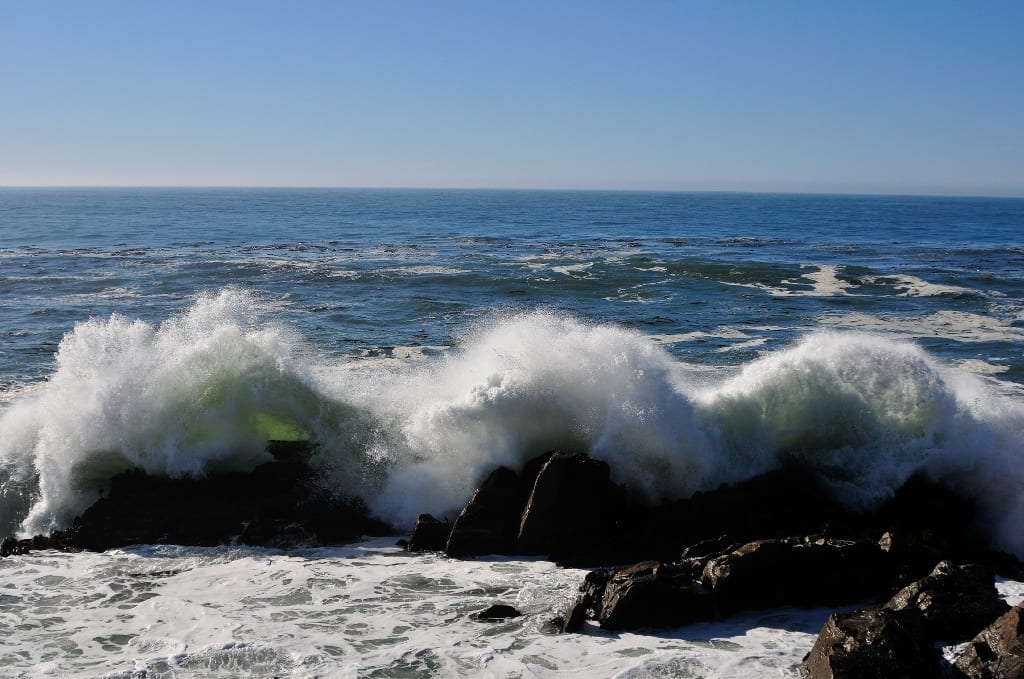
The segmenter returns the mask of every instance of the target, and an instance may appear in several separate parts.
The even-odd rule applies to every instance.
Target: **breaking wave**
[[[1024,517],[1024,403],[994,392],[982,380],[937,362],[917,346],[875,335],[816,331],[791,348],[765,356],[714,382],[695,382],[674,358],[643,334],[551,313],[497,315],[466,330],[454,350],[421,360],[357,367],[324,359],[287,328],[265,320],[272,313],[245,291],[230,289],[198,298],[189,310],[156,326],[118,316],[79,323],[60,343],[52,376],[43,386],[13,400],[0,414],[0,528],[31,534],[63,526],[101,495],[113,474],[133,466],[168,476],[201,475],[220,470],[246,470],[268,460],[265,442],[274,438],[312,439],[320,444],[313,462],[336,493],[363,498],[379,516],[404,527],[423,511],[453,516],[485,473],[500,464],[517,467],[535,455],[552,448],[586,451],[610,464],[614,478],[653,502],[748,478],[796,458],[813,467],[850,505],[867,506],[891,495],[908,476],[921,471],[976,498],[988,512],[994,543],[1024,556],[1024,539],[1017,529]]]

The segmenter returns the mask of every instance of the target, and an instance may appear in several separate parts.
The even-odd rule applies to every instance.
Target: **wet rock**
[[[579,600],[572,604],[564,617],[556,619],[558,622],[557,626],[562,633],[573,633],[578,632],[582,629],[587,618],[588,608],[586,602]]]
[[[445,551],[449,556],[458,557],[493,554],[513,554],[524,502],[520,477],[509,468],[499,467],[490,474],[477,489],[454,523]]]
[[[608,629],[675,626],[720,618],[742,611],[780,606],[814,606],[854,602],[878,596],[887,589],[883,565],[885,555],[872,541],[790,538],[782,540],[755,541],[723,554],[686,558],[674,563],[649,561],[618,569],[591,571],[581,586],[576,602],[563,618],[567,621],[582,611]]]
[[[948,487],[933,481],[923,474],[917,474],[910,477],[896,492],[893,497],[876,510],[858,519],[866,530],[875,529],[884,549],[889,553],[901,587],[928,575],[936,563],[943,559],[950,559],[958,563],[989,563],[990,557],[985,530],[977,524],[979,514],[975,503]]]
[[[978,634],[970,643],[954,665],[960,677],[967,677],[971,679],[996,679],[1024,677],[1024,605],[1018,605],[1005,613]]]
[[[0,544],[0,557],[6,557],[14,555],[19,555],[28,553],[31,549],[31,545],[30,541],[24,540],[17,540],[12,537],[5,537]]]
[[[937,679],[942,677],[938,654],[933,645],[925,640],[916,617],[884,609],[875,608],[830,616],[801,665],[803,675],[812,679]]]
[[[714,619],[717,615],[715,604],[709,591],[699,582],[691,579],[689,571],[662,562],[650,561],[612,572],[605,585],[597,615],[601,627],[608,629],[634,629],[644,627],[667,627],[684,625],[696,621]]]
[[[479,612],[474,615],[475,619],[482,621],[498,621],[521,616],[523,614],[511,606],[503,604],[495,604]]]
[[[125,471],[111,480],[109,493],[86,510],[68,530],[56,532],[49,537],[48,548],[102,551],[110,548],[138,544],[176,544],[210,546],[229,543],[239,539],[243,544],[282,547],[311,543],[336,544],[351,541],[365,535],[384,535],[394,533],[389,526],[372,518],[361,503],[331,496],[314,482],[312,470],[306,463],[314,449],[308,442],[271,442],[269,449],[276,460],[259,466],[252,471],[214,474],[201,478],[172,478],[152,476],[138,469]]]
[[[884,554],[874,542],[820,539],[810,542],[796,538],[780,540],[766,540],[751,542],[727,554],[710,558],[705,565],[702,576],[703,583],[712,589],[719,608],[724,615],[745,610],[789,605],[796,606],[814,606],[850,603],[878,596],[886,588]]]
[[[429,551],[442,551],[447,544],[453,527],[453,523],[441,521],[429,514],[421,514],[418,518],[406,547],[408,551],[414,552]]]
[[[602,539],[611,531],[614,518],[621,503],[618,490],[610,480],[610,471],[607,463],[580,454],[566,453],[554,453],[540,468],[522,513],[516,547],[522,554],[551,555],[556,561],[577,563],[607,548]]]
[[[934,569],[931,574],[907,586],[895,594],[883,607],[889,610],[911,612],[920,617],[925,637],[931,641],[956,641],[970,638],[1008,610],[1009,606],[1000,597],[994,585],[994,573],[983,566],[971,565],[957,566],[949,561],[942,561]]]

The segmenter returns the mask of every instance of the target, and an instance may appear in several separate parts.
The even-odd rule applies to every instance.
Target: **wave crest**
[[[994,393],[979,379],[939,363],[915,345],[868,334],[815,332],[791,348],[762,357],[715,384],[693,384],[678,361],[642,334],[550,313],[496,315],[466,331],[456,349],[430,359],[360,369],[319,362],[288,329],[262,322],[258,299],[242,291],[231,289],[199,298],[187,312],[156,326],[118,316],[78,324],[61,342],[52,379],[0,413],[1,511],[8,525],[32,534],[64,525],[91,503],[114,474],[131,466],[170,477],[249,469],[267,460],[266,441],[273,438],[311,438],[322,446],[315,462],[335,493],[363,498],[378,515],[398,525],[409,525],[421,511],[453,516],[485,474],[499,464],[518,468],[535,455],[553,448],[584,451],[610,464],[614,478],[653,503],[751,477],[795,458],[817,470],[848,503],[865,507],[892,494],[911,474],[922,471],[973,496],[987,511],[996,543],[1024,555],[1024,539],[1015,528],[1024,517],[1024,403]]]

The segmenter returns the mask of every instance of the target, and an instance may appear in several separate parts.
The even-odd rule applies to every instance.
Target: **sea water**
[[[315,439],[321,446],[313,461],[330,491],[364,500],[377,515],[406,531],[420,511],[453,517],[486,472],[500,464],[516,467],[547,449],[581,450],[610,463],[614,479],[653,502],[741,480],[797,457],[816,470],[846,503],[871,507],[919,470],[978,499],[992,544],[1024,555],[1024,199],[587,192],[342,190],[0,189],[0,529],[25,536],[64,526],[105,491],[112,475],[134,466],[173,477],[251,468],[267,460],[268,438]],[[829,611],[775,611],[653,634],[554,635],[547,622],[563,608],[584,574],[537,561],[494,558],[468,562],[403,554],[390,540],[285,553],[256,549],[141,546],[100,555],[39,553],[0,561],[1,665],[16,675],[137,676],[440,676],[455,675],[785,676],[792,673]],[[477,623],[469,614],[494,602],[511,603],[527,615],[502,624]],[[1019,596],[1017,583],[1002,583],[1004,595]]]

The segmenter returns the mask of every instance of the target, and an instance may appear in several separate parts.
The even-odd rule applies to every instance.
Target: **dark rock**
[[[421,514],[418,518],[407,545],[407,550],[412,552],[431,551],[443,551],[448,541],[453,527],[452,523],[441,521],[429,514]]]
[[[605,590],[611,574],[608,570],[599,569],[590,572],[586,575],[579,589],[578,602],[584,605],[584,609],[590,617],[595,619],[600,616],[601,606]],[[572,615],[566,615],[568,619]]]
[[[686,547],[681,554],[681,559],[687,559],[711,556],[730,552],[740,547],[741,545],[733,541],[726,535],[722,535],[715,538],[706,539]]]
[[[970,643],[964,652],[955,662],[955,669],[963,676],[972,679],[1003,679],[1024,677],[1024,605],[1018,605],[1008,611],[979,633]]]
[[[21,555],[29,552],[31,543],[28,540],[20,541],[12,537],[5,537],[0,544],[0,557],[6,557],[14,555]]]
[[[751,542],[727,554],[710,558],[704,567],[702,582],[713,590],[715,599],[722,613],[726,615],[743,610],[789,605],[798,606],[834,605],[854,602],[877,596],[885,589],[886,583],[884,563],[885,556],[877,544],[869,541],[848,541],[821,539],[811,542],[793,538],[782,540],[766,540]]]
[[[285,549],[311,544],[315,541],[313,537],[302,524],[290,520],[256,519],[246,523],[244,528],[238,539],[238,543],[250,546],[258,546]]]
[[[578,563],[589,555],[606,548],[599,541],[610,532],[614,518],[618,512],[618,492],[610,480],[610,471],[607,463],[580,454],[554,453],[539,470],[522,514],[516,547],[520,553],[552,555],[557,561]]]
[[[474,615],[475,619],[483,621],[497,621],[521,616],[522,614],[512,606],[501,604],[495,604],[482,611]]]
[[[581,630],[587,617],[588,608],[586,602],[578,600],[571,605],[564,618],[559,618],[559,623],[557,626],[562,633],[574,633]]]
[[[842,528],[852,522],[851,513],[835,500],[816,475],[806,468],[793,464],[733,485],[724,485],[715,490],[697,493],[689,499],[672,502],[644,511],[634,511],[631,522],[622,532],[640,558],[653,558],[666,561],[676,559],[685,548],[701,544],[700,553],[691,553],[686,556],[701,556],[734,545],[741,545],[755,540],[779,538],[796,535],[820,534],[851,537],[851,531]]]
[[[31,548],[102,550],[134,544],[180,544],[209,546],[229,543],[238,538],[243,544],[283,547],[306,543],[331,544],[348,542],[364,535],[384,535],[394,533],[389,526],[370,517],[365,506],[358,502],[332,497],[315,483],[312,470],[306,463],[315,448],[307,442],[271,442],[268,448],[277,460],[266,463],[247,473],[237,472],[214,474],[201,478],[171,478],[151,476],[138,469],[125,471],[111,480],[109,493],[86,510],[69,529],[55,532]]]
[[[878,596],[886,590],[884,554],[875,543],[868,541],[845,541],[822,538],[809,541],[801,538],[752,542],[724,554],[687,558],[675,563],[649,561],[610,571],[598,570],[590,572],[581,586],[577,601],[564,617],[566,621],[583,611],[608,629],[675,626],[721,618],[741,611],[780,606],[814,606],[850,603]]]
[[[661,627],[678,626],[717,617],[714,602],[708,590],[699,582],[692,580],[688,572],[666,563],[653,561],[642,563],[613,572],[606,583],[598,613],[598,621],[604,629],[634,629],[642,627]]]
[[[889,537],[883,536],[883,542],[890,542],[886,548],[902,568],[905,580],[902,584],[926,576],[940,559],[950,559],[960,563],[985,563],[989,549],[987,534],[983,527],[978,525],[979,513],[975,502],[948,487],[933,481],[923,474],[914,474],[896,492],[893,497],[873,512],[860,518],[860,523],[867,527],[874,527],[879,536],[888,531]]]
[[[811,679],[935,679],[942,677],[938,654],[935,648],[923,638],[916,618],[885,609],[875,608],[830,616],[801,665],[802,673]]]
[[[957,566],[949,561],[941,561],[929,575],[903,588],[885,604],[884,608],[894,611],[909,611],[920,616],[926,638],[931,641],[954,641],[971,638],[1010,608],[1000,597],[994,585],[994,573],[985,567],[974,565]]]
[[[445,551],[449,556],[458,557],[493,554],[509,554],[514,552],[519,521],[525,501],[519,475],[505,467],[498,467],[483,481],[454,523]]]

